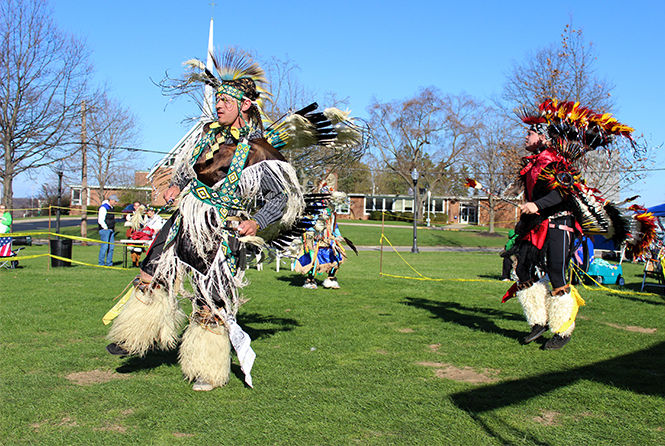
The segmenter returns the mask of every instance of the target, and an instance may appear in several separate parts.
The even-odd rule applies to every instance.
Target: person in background
[[[6,210],[6,205],[0,205],[0,234],[7,233],[11,232],[12,217],[10,212]]]
[[[504,249],[500,254],[501,257],[503,257],[503,262],[501,280],[504,281],[508,281],[512,280],[511,275],[512,272],[515,268],[517,259],[513,248],[517,239],[517,235],[515,231],[511,229],[508,234],[508,240],[505,245]]]
[[[115,219],[112,213],[113,209],[113,206],[117,205],[118,199],[116,195],[111,195],[108,199],[103,201],[98,211],[98,227],[101,241],[98,262],[98,266],[112,266],[113,253],[114,249]]]
[[[157,214],[154,208],[150,207],[147,208],[146,221],[143,227],[150,229],[156,233],[163,227],[166,222],[166,220],[162,217]]]

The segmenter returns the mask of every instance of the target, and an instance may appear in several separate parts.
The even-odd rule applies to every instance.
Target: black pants
[[[511,274],[513,263],[512,256],[508,255],[507,255],[503,257],[502,273],[501,278],[502,279],[509,279],[511,278]]]
[[[570,258],[571,248],[575,233],[558,227],[562,225],[572,229],[574,222],[573,217],[567,216],[551,220],[549,224],[555,226],[548,228],[547,236],[542,249],[538,254],[536,247],[527,242],[522,242],[520,246],[516,271],[520,282],[525,282],[535,277],[535,266],[540,266],[548,276],[553,289],[559,288],[567,284],[567,269]]]

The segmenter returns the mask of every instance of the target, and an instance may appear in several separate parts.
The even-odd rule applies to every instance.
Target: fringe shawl
[[[228,241],[228,234],[218,213],[215,208],[197,199],[187,188],[181,194],[179,208],[182,217],[179,237],[187,237],[199,257],[206,261],[207,273],[203,274],[189,265],[177,256],[175,246],[178,240],[162,253],[155,277],[164,283],[181,285],[169,287],[172,295],[187,293],[182,286],[186,275],[210,308],[218,314],[219,310],[214,302],[215,297],[222,300],[224,304],[224,313],[234,317],[241,303],[238,288],[245,286],[244,271],[238,271],[233,277],[224,252],[222,241]],[[304,201],[295,170],[287,162],[275,160],[265,160],[243,169],[240,181],[236,193],[245,199],[245,210],[232,211],[231,215],[238,215],[248,219],[254,199],[262,200],[261,179],[268,175],[287,197],[284,213],[278,224],[288,227],[292,225],[304,209]],[[194,176],[194,170],[189,164],[188,155],[182,155],[180,161],[186,163],[187,167],[178,169],[180,172],[187,171]],[[241,237],[239,242],[259,244],[263,242],[259,237]],[[221,181],[212,188],[220,187]],[[189,299],[195,298],[189,293]]]

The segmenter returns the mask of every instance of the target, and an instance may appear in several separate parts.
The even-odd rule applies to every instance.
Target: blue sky
[[[348,97],[353,115],[363,117],[373,97],[383,102],[412,96],[420,87],[435,86],[445,93],[466,93],[483,100],[499,95],[511,66],[546,45],[558,42],[563,26],[571,20],[594,46],[597,54],[597,74],[615,84],[616,118],[632,126],[656,144],[665,143],[665,127],[662,116],[665,93],[662,80],[665,69],[665,1],[561,1],[555,2],[479,1],[340,1],[336,2],[292,1],[231,2],[200,0],[181,1],[125,0],[104,1],[52,0],[54,19],[60,28],[84,40],[92,53],[96,82],[107,84],[113,94],[136,116],[140,131],[139,147],[167,152],[190,126],[181,119],[195,113],[195,106],[183,100],[170,104],[151,80],[159,81],[167,70],[174,75],[182,71],[181,62],[193,57],[205,58],[209,20],[215,18],[215,47],[236,46],[265,57],[291,58],[300,68],[299,81],[317,93],[333,92],[339,97]],[[643,184],[634,185],[626,194],[636,191],[648,207],[665,201],[665,171],[652,172]],[[20,178],[15,187],[15,197],[31,195],[30,182]],[[657,167],[665,166],[665,146],[657,155]],[[146,155],[144,168],[149,168],[159,155]]]

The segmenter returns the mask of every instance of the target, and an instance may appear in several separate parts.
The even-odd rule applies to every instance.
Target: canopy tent
[[[665,203],[658,205],[648,208],[648,211],[651,212],[654,216],[659,217],[665,217]]]

